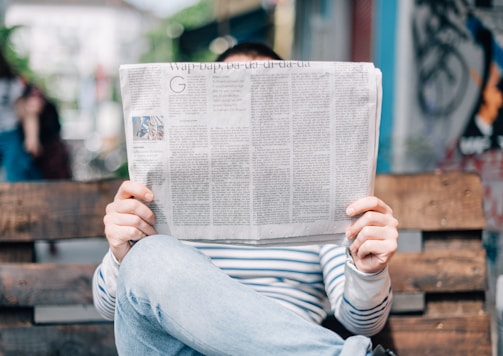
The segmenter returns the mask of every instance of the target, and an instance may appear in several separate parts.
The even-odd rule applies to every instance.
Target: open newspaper
[[[150,206],[156,215],[158,232],[168,234],[183,240],[241,244],[296,244],[345,243],[344,233],[351,220],[344,214],[347,204],[373,193],[381,106],[381,72],[370,63],[291,61],[256,61],[227,63],[166,63],[121,65],[120,74],[130,179],[143,183],[153,190],[156,199]]]

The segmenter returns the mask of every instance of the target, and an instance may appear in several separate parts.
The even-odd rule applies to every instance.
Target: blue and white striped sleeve
[[[113,256],[110,250],[109,250],[103,259],[101,264],[97,267],[93,276],[93,282],[92,284],[94,305],[100,315],[109,320],[113,320],[115,312],[116,290],[118,274],[120,265]]]
[[[321,247],[320,254],[327,294],[335,317],[352,333],[367,336],[371,336],[377,333],[384,327],[390,311],[392,299],[391,281],[387,267],[378,273],[370,274],[359,271],[354,264],[344,246],[327,245]]]

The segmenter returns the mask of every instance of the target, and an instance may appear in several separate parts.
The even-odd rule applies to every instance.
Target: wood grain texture
[[[485,311],[486,269],[486,256],[481,244],[481,232],[485,225],[482,202],[483,191],[480,178],[474,174],[452,172],[445,173],[406,175],[377,175],[374,194],[389,203],[400,223],[400,229],[422,230],[422,251],[396,253],[389,266],[394,293],[424,293],[425,310],[392,315],[383,331],[372,339],[392,349],[399,355],[491,355],[491,348],[489,316]],[[33,325],[33,305],[53,305],[92,304],[91,283],[95,265],[60,265],[28,263],[33,261],[33,241],[47,239],[52,240],[103,236],[103,217],[106,205],[112,201],[121,180],[95,182],[76,182],[0,183],[0,252],[0,354],[11,355],[51,354],[58,355],[116,355],[112,324],[100,323],[55,325]]]
[[[31,327],[21,327],[0,329],[0,355],[10,355],[41,355],[102,356],[109,356],[117,355],[114,341],[113,326],[112,322],[92,325],[64,325],[56,326],[52,325]]]
[[[485,221],[482,202],[483,194],[483,188],[479,175],[457,172],[447,172],[449,173],[405,175],[377,175],[374,194],[389,204],[398,220],[401,229],[414,229],[426,231],[443,230],[484,229]]]
[[[112,201],[121,181],[117,180],[105,180],[107,181],[87,182],[61,181],[18,183],[0,183],[0,204],[1,208],[0,221],[0,241],[29,241],[43,239],[58,239],[80,237],[98,237],[104,235],[103,217],[105,212],[106,205]]]
[[[395,255],[390,264],[390,272],[392,276],[392,285],[394,292],[399,293],[432,292],[432,293],[474,291],[484,291],[486,287],[486,277],[485,254],[483,250],[465,251],[445,251],[441,250],[417,253],[402,253]],[[17,306],[71,304],[88,304],[92,303],[91,288],[92,275],[96,265],[69,265],[63,266],[52,264],[20,263],[0,264],[0,301],[2,305]]]
[[[430,356],[465,355],[492,356],[490,334],[490,321],[488,315],[470,316],[436,317],[425,317],[407,316],[403,317],[395,316],[390,317],[386,326],[380,334],[373,338],[374,344],[383,344],[386,348],[390,348],[398,355]]]
[[[391,261],[389,267],[392,278],[392,286],[394,291],[407,293],[422,292],[440,293],[441,292],[453,292],[484,291],[486,288],[486,266],[485,251],[480,248],[475,250],[440,250],[415,253],[399,253],[394,256]]]
[[[0,264],[0,303],[4,306],[25,306],[48,305],[92,304],[92,278],[96,265],[75,265],[39,264],[33,263],[31,264]]]

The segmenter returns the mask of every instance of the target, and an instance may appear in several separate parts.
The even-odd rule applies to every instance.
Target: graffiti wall
[[[413,63],[409,68],[413,69],[414,96],[410,106],[411,121],[404,144],[415,170],[430,170],[435,169],[476,171],[481,175],[485,185],[485,208],[488,220],[488,231],[503,231],[503,40],[503,6],[495,5],[488,1],[448,0],[414,0],[414,10],[411,14],[410,29]]]

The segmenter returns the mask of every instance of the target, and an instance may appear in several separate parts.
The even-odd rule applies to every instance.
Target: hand
[[[116,259],[120,262],[131,248],[131,241],[137,241],[147,236],[152,235],[157,233],[153,225],[155,224],[155,215],[149,207],[144,203],[153,201],[153,193],[146,187],[139,183],[131,181],[126,181],[121,184],[116,194],[113,202],[107,205],[106,210],[106,214],[103,219],[105,226],[105,234],[112,252]]]
[[[39,115],[43,109],[44,101],[40,96],[29,96],[29,97],[17,100],[16,106],[19,118],[21,121],[25,138],[24,143],[25,150],[33,157],[37,157],[41,155],[43,148],[40,142],[39,137],[40,126],[39,119]]]
[[[41,144],[37,136],[31,135],[27,135],[25,139],[24,144],[25,149],[30,155],[34,157],[38,157],[42,152],[43,149]]]
[[[350,253],[357,268],[361,271],[367,273],[376,273],[382,270],[387,264],[397,249],[398,231],[398,221],[393,215],[392,209],[380,199],[371,196],[360,199],[349,205],[346,211],[348,216],[353,217],[360,215],[346,230],[346,236],[353,240],[349,248]]]

